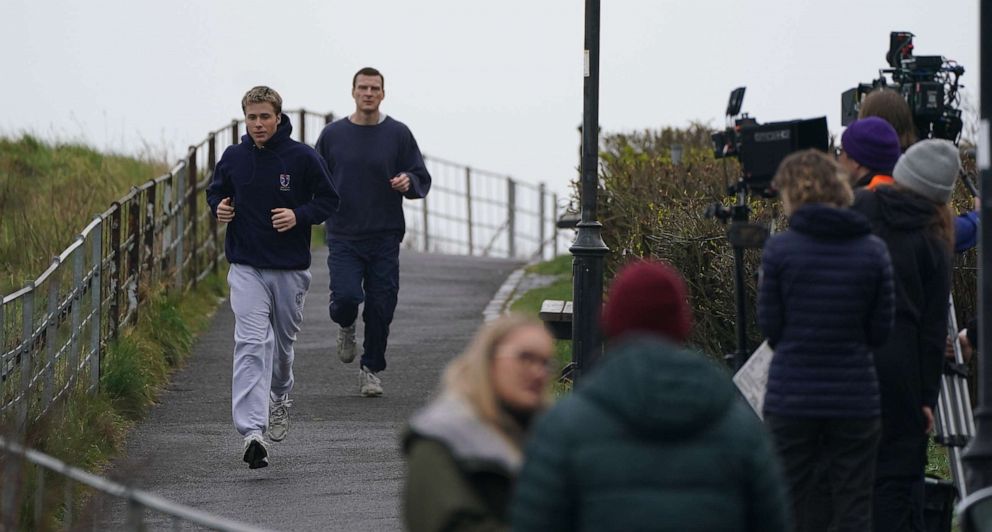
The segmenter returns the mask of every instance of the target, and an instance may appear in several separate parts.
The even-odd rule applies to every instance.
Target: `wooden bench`
[[[543,300],[539,314],[540,319],[547,325],[556,339],[570,340],[572,337],[572,301],[552,300]]]

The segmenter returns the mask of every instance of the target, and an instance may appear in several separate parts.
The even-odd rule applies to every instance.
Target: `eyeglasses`
[[[522,351],[502,352],[495,355],[504,358],[508,358],[512,357],[521,362],[525,365],[532,368],[540,368],[550,373],[555,371],[557,367],[557,362],[553,356],[546,356],[527,350],[520,350]]]

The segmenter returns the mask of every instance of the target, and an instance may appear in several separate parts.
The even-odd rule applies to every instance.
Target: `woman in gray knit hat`
[[[960,166],[958,149],[950,141],[931,139],[916,143],[900,158],[893,171],[894,185],[858,191],[853,208],[865,214],[872,223],[873,232],[886,242],[892,262],[896,288],[896,311],[894,327],[887,343],[874,352],[881,396],[883,428],[876,469],[873,512],[874,531],[924,530],[923,512],[924,472],[926,461],[927,435],[933,428],[933,412],[937,399],[946,335],[947,305],[951,281],[951,256],[954,242],[953,217],[949,202]]]

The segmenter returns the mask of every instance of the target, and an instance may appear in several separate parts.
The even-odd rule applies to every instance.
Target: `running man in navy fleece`
[[[266,432],[272,441],[283,441],[288,431],[289,392],[293,389],[293,344],[302,322],[304,301],[310,282],[310,243],[311,225],[322,223],[338,206],[338,196],[331,184],[322,161],[313,149],[290,138],[292,127],[288,116],[281,113],[282,99],[272,88],[259,86],[248,91],[242,100],[247,132],[241,143],[227,148],[215,168],[213,179],[207,190],[207,200],[218,221],[228,224],[225,242],[226,257],[231,265],[228,276],[232,308],[235,314],[235,344],[232,387],[232,414],[236,428],[244,438],[244,460],[253,469],[268,466],[267,451],[263,436]]]
[[[333,183],[341,198],[341,208],[326,221],[330,283],[330,319],[338,324],[337,351],[342,362],[349,363],[356,357],[355,327],[359,306],[364,302],[363,319],[365,327],[364,347],[359,375],[359,391],[363,396],[374,397],[384,393],[378,373],[386,368],[385,354],[389,330],[396,306],[399,286],[399,247],[405,232],[405,222],[402,205],[403,198],[412,199],[424,198],[430,189],[431,179],[413,135],[404,124],[380,112],[379,107],[384,97],[384,78],[377,69],[366,67],[354,74],[352,94],[357,106],[354,114],[325,126],[317,142],[316,149],[326,162]]]

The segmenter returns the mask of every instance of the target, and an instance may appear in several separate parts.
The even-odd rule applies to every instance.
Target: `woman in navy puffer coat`
[[[770,370],[764,407],[765,420],[773,435],[788,480],[796,523],[806,511],[832,514],[832,530],[865,531],[871,527],[871,495],[875,456],[880,434],[879,391],[871,350],[885,343],[893,323],[893,279],[890,259],[884,242],[872,235],[870,225],[864,215],[847,209],[854,197],[834,161],[820,151],[808,150],[786,157],[772,183],[781,193],[786,213],[790,215],[790,229],[769,239],[763,251],[758,306],[759,325],[775,351]],[[831,509],[815,509],[808,506],[817,502],[808,498],[815,464],[821,464],[829,473]]]

